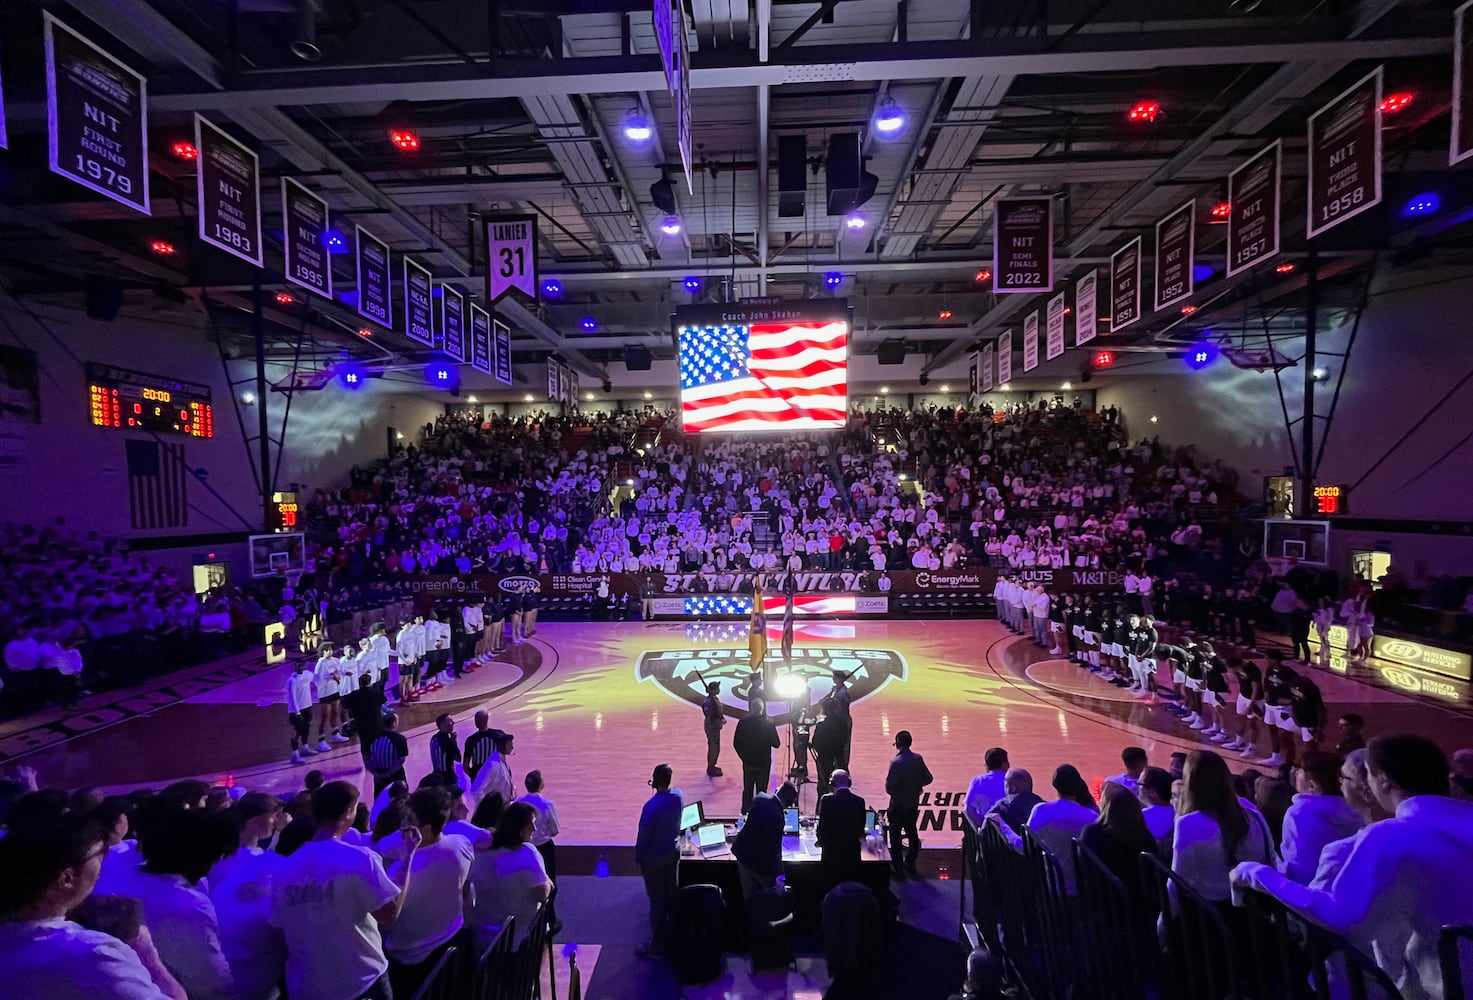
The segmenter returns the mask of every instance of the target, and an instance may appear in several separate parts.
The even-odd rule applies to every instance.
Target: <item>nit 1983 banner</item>
[[[433,346],[434,340],[432,321],[432,279],[429,270],[406,256],[403,260],[403,282],[406,334],[409,338],[427,346]]]
[[[328,298],[332,297],[332,280],[330,260],[324,241],[329,216],[327,202],[291,178],[282,178],[283,239],[286,280]]]
[[[1156,228],[1155,287],[1155,308],[1159,310],[1189,297],[1194,291],[1194,274],[1195,199],[1159,221]]]
[[[203,241],[257,266],[262,266],[260,180],[259,162],[255,153],[199,115],[195,115],[195,144],[197,151],[198,234]]]
[[[442,348],[451,359],[464,364],[468,359],[465,331],[465,299],[461,292],[450,284],[441,283],[440,338]]]
[[[1237,169],[1229,177],[1229,205],[1227,251],[1227,275],[1232,276],[1259,262],[1277,255],[1280,249],[1280,206],[1282,143],[1276,141]]]
[[[470,361],[473,368],[486,374],[492,374],[493,370],[492,360],[491,317],[487,311],[473,303],[469,305],[470,319],[470,339],[472,354]]]
[[[1141,274],[1142,252],[1142,239],[1138,237],[1112,255],[1111,260],[1108,304],[1111,309],[1111,331],[1117,333],[1141,318],[1142,295]]]
[[[147,86],[145,78],[44,11],[43,24],[48,114],[49,170],[146,215],[151,213],[148,179],[147,144]]]
[[[1039,312],[1035,310],[1024,319],[1022,331],[1022,339],[1023,370],[1026,374],[1036,368],[1039,362]]]
[[[1308,127],[1307,237],[1312,238],[1380,203],[1382,196],[1382,141],[1381,130],[1382,68],[1378,67],[1310,117]]]
[[[1053,284],[1053,202],[1051,197],[1026,197],[1022,198],[1000,198],[994,204],[994,293],[1052,292]]]
[[[357,310],[360,315],[387,328],[393,328],[388,245],[374,237],[360,226],[356,230]]]

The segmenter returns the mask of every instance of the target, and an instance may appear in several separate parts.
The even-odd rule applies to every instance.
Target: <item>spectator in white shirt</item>
[[[474,904],[468,914],[472,928],[475,950],[478,955],[492,943],[508,917],[514,918],[518,944],[530,932],[538,906],[551,895],[553,884],[546,872],[541,854],[529,843],[535,831],[536,817],[534,809],[526,803],[513,802],[505,810],[494,833],[491,851],[478,852],[472,865],[471,880],[474,891]]]
[[[1075,887],[1075,871],[1072,843],[1087,826],[1099,819],[1099,809],[1084,780],[1074,765],[1064,764],[1056,768],[1051,783],[1059,798],[1053,802],[1041,802],[1033,807],[1026,825],[1034,837],[1053,857],[1058,864],[1067,893],[1073,895]],[[1023,847],[1022,839],[998,816],[996,821],[998,828],[1014,847],[1021,851]]]
[[[531,806],[536,813],[535,828],[531,843],[542,855],[548,877],[556,884],[557,875],[555,838],[561,830],[556,805],[544,795],[545,786],[542,771],[533,769],[525,777],[524,782],[527,792],[517,800]]]
[[[1004,748],[994,747],[987,750],[984,759],[986,771],[973,778],[967,792],[965,810],[980,832],[987,813],[996,803],[1006,796],[1005,775],[1010,766],[1008,752]]]
[[[409,882],[408,869],[412,869],[413,879],[397,919],[384,932],[384,949],[388,958],[390,983],[395,997],[412,997],[463,926],[463,915],[470,902],[469,877],[474,850],[464,837],[443,832],[451,811],[451,796],[441,787],[427,787],[417,790],[408,797],[409,823],[418,829],[422,841],[419,848],[390,867],[389,874]]]
[[[280,828],[286,816],[279,799],[261,792],[248,792],[231,807],[228,814],[239,830],[239,848],[210,869],[208,880],[210,898],[216,909],[222,950],[233,975],[236,993],[240,1000],[276,1000],[286,956],[285,946],[280,930],[269,923],[271,887],[274,874],[285,858],[256,846]]]
[[[1172,794],[1173,778],[1167,770],[1156,767],[1147,767],[1140,777],[1137,793],[1143,805],[1142,814],[1148,829],[1158,844],[1158,853],[1164,861],[1171,857],[1171,845],[1175,820],[1175,811],[1172,805]]]
[[[146,923],[116,934],[89,929],[69,918],[94,890],[107,849],[94,827],[75,816],[57,816],[34,820],[30,825],[10,828],[0,844],[0,968],[5,996],[70,1000],[187,1000],[186,993],[161,962]]]
[[[1274,853],[1271,833],[1265,820],[1256,810],[1246,809],[1236,794],[1230,773],[1223,759],[1212,751],[1198,750],[1188,755],[1183,774],[1183,788],[1173,835],[1172,870],[1192,888],[1211,902],[1226,902],[1230,899],[1229,872],[1240,862],[1273,863]]]
[[[1357,837],[1343,868],[1328,889],[1318,890],[1299,885],[1265,864],[1242,864],[1232,872],[1235,880],[1265,890],[1313,921],[1341,934],[1368,953],[1396,984],[1404,1000],[1440,1000],[1444,993],[1437,942],[1442,926],[1473,923],[1473,895],[1452,887],[1473,885],[1473,804],[1449,798],[1449,763],[1438,745],[1419,735],[1376,737],[1368,745],[1370,789],[1381,806],[1395,816],[1367,827]]]
[[[384,1000],[391,996],[379,927],[391,925],[401,912],[409,888],[412,865],[401,866],[397,882],[388,876],[379,857],[368,849],[343,842],[342,837],[354,820],[359,794],[356,786],[342,780],[325,783],[313,796],[313,818],[318,827],[312,839],[288,857],[273,885],[271,920],[284,931],[287,948],[286,983],[291,1000]],[[411,858],[421,839],[418,828],[404,830],[404,855]]]
[[[478,773],[467,795],[469,799],[468,807],[495,793],[500,793],[504,802],[511,803],[515,797],[512,775],[508,759],[514,749],[514,735],[498,730],[491,730],[493,749]]]
[[[1335,755],[1322,752],[1311,752],[1306,754],[1293,772],[1297,792],[1283,819],[1280,870],[1293,881],[1308,885],[1316,875],[1322,850],[1331,843],[1352,836],[1362,828],[1364,820],[1341,794],[1341,760]]]
[[[1134,794],[1139,793],[1139,784],[1141,776],[1148,767],[1148,755],[1145,749],[1136,746],[1132,746],[1124,749],[1120,755],[1125,768],[1124,773],[1107,778],[1106,780],[1120,784]]]

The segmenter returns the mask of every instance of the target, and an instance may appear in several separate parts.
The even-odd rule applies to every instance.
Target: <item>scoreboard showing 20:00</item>
[[[89,396],[89,420],[95,426],[179,434],[199,438],[214,438],[211,388],[206,385],[165,378],[103,364],[88,362],[85,367]]]

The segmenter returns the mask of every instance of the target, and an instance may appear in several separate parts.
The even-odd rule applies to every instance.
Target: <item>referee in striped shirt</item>
[[[489,729],[489,714],[484,710],[478,710],[474,715],[475,732],[467,738],[464,748],[464,771],[473,782],[494,749],[494,738],[493,731]]]
[[[462,759],[461,749],[456,742],[453,717],[448,713],[443,713],[436,718],[437,731],[430,742],[430,754],[432,773],[441,777],[441,784],[456,784],[454,765]]]
[[[408,755],[407,739],[397,731],[398,716],[390,712],[382,718],[380,732],[370,745],[368,756],[368,768],[373,777],[373,792],[375,798],[389,785],[396,781],[408,782],[404,767]]]

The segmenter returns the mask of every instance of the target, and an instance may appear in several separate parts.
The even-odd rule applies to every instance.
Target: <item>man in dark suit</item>
[[[754,698],[749,704],[748,713],[736,725],[732,745],[742,763],[743,781],[741,812],[745,816],[755,794],[769,791],[773,750],[781,746],[777,730],[766,714],[764,701]]]
[[[865,830],[866,803],[863,798],[852,792],[850,774],[843,769],[834,771],[829,778],[834,791],[823,796],[818,804],[815,840],[821,851],[821,867],[824,874],[824,882],[826,889],[857,876]]]
[[[886,781],[886,791],[889,795],[888,818],[892,873],[901,880],[907,877],[920,878],[916,867],[920,846],[918,827],[920,797],[924,788],[934,780],[922,756],[911,751],[912,735],[907,730],[901,730],[896,734],[894,743],[897,753],[890,763]],[[902,852],[903,840],[908,842]]]

